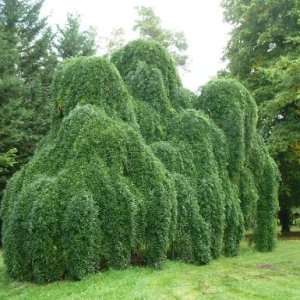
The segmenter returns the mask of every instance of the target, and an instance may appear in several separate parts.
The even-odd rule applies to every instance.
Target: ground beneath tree
[[[78,299],[103,299],[107,300],[114,299],[184,299],[260,299],[283,299],[296,300],[300,299],[299,281],[300,277],[300,241],[295,240],[279,241],[276,251],[269,253],[259,253],[248,247],[245,241],[242,245],[241,256],[234,258],[221,258],[206,266],[197,266],[176,262],[168,262],[166,268],[160,271],[156,271],[152,269],[135,267],[122,271],[110,271],[90,275],[80,282],[71,282],[65,281],[39,286],[40,285],[18,283],[10,280],[6,274],[1,255],[0,260],[0,299],[30,299],[40,300],[55,299],[59,300]]]
[[[278,226],[278,239],[281,240],[285,241],[286,240],[300,240],[300,227],[298,226],[292,226],[290,232],[280,232],[280,228]],[[253,234],[251,233],[247,233],[245,236],[248,241],[250,240],[251,241],[253,237]]]
[[[294,226],[292,227],[290,232],[281,233],[279,236],[279,239],[282,240],[300,240],[300,227],[298,226]]]

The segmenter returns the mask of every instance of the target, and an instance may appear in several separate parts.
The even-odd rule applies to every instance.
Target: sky
[[[220,5],[221,0],[179,0],[175,1],[157,0],[110,0],[106,1],[96,0],[46,0],[43,7],[42,14],[49,16],[49,23],[55,28],[56,23],[61,26],[65,25],[67,13],[80,13],[82,22],[83,30],[91,26],[96,28],[99,37],[108,37],[113,29],[122,27],[125,31],[127,40],[138,38],[138,35],[131,30],[134,25],[134,21],[138,18],[135,6],[149,6],[153,7],[155,12],[161,19],[163,28],[184,32],[189,46],[187,53],[189,57],[188,72],[180,72],[184,86],[189,89],[195,91],[202,85],[211,79],[217,72],[225,66],[221,59],[229,37],[230,26],[223,21],[222,9]]]

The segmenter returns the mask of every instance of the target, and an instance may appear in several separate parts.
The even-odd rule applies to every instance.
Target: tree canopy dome
[[[275,245],[275,222],[278,182],[277,169],[256,132],[256,106],[247,90],[238,82],[229,80],[213,81],[206,86],[199,97],[183,89],[172,58],[160,44],[152,42],[139,40],[130,43],[113,55],[111,62],[103,58],[93,57],[74,58],[66,61],[56,74],[53,84],[53,123],[48,135],[41,141],[31,161],[12,177],[7,186],[2,204],[4,257],[8,272],[14,279],[41,282],[48,282],[64,278],[79,279],[91,272],[105,268],[125,268],[132,264],[138,263],[158,268],[162,267],[167,257],[201,265],[206,264],[223,253],[228,256],[237,255],[245,227],[254,229],[256,247],[262,251],[271,251]]]

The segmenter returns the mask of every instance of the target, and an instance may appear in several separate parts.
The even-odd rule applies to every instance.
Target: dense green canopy
[[[300,49],[300,40],[299,36],[300,26],[299,18],[300,0],[222,0],[225,19],[233,26],[225,53],[225,57],[228,62],[228,75],[242,81],[254,97],[256,102],[259,106],[259,129],[269,148],[271,154],[279,167],[282,178],[280,186],[279,197],[280,208],[279,217],[283,232],[289,231],[292,220],[291,215],[292,206],[300,206],[299,190],[300,166],[299,159],[300,129],[299,114],[300,102],[299,94],[300,78],[300,61],[299,57]]]
[[[256,134],[256,105],[247,90],[238,82],[231,80],[220,80],[209,83],[198,98],[192,93],[183,88],[172,60],[167,52],[157,43],[142,40],[132,42],[113,55],[112,63],[102,58],[77,58],[67,61],[56,74],[53,86],[53,121],[51,130],[40,143],[32,160],[12,177],[7,186],[2,206],[4,258],[10,275],[15,279],[44,282],[66,278],[79,279],[88,273],[101,268],[124,268],[131,264],[141,264],[161,268],[167,257],[197,264],[205,264],[223,254],[230,256],[237,255],[245,227],[254,229],[254,242],[260,251],[271,251],[275,245],[275,216],[277,209],[278,174],[276,166]]]

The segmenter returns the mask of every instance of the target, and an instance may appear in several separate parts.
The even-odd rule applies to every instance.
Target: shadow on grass
[[[292,226],[290,232],[281,232],[279,228],[278,231],[278,239],[281,240],[300,240],[300,227],[298,226]],[[250,232],[249,232],[245,234],[245,239],[246,241],[253,240],[253,234]]]

